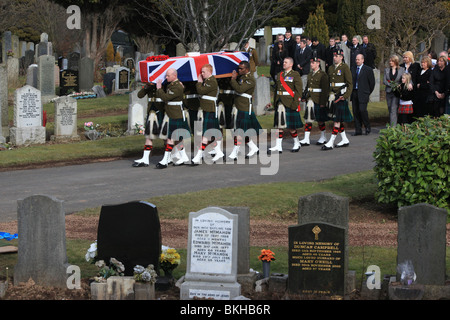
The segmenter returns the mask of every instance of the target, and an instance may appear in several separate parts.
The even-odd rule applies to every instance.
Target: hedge
[[[450,213],[450,167],[449,163],[450,143],[449,131],[450,127],[450,118],[445,115],[437,119],[427,117],[421,118],[409,125],[398,125],[393,128],[381,129],[374,155],[376,164],[374,169],[378,184],[378,189],[375,195],[377,202],[395,204],[399,207],[422,203],[426,203],[445,209]]]

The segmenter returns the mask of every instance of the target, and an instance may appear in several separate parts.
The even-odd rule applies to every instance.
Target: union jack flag
[[[181,82],[192,81],[197,81],[201,70],[202,66],[209,63],[213,66],[213,75],[221,77],[230,76],[233,70],[237,70],[237,67],[241,61],[249,61],[249,54],[245,52],[217,52],[215,53],[209,53],[192,56],[172,57],[166,57],[167,59],[163,61],[154,61],[162,59],[153,59],[156,57],[149,57],[147,60],[139,62],[139,67],[141,82],[152,83],[156,83],[158,79],[165,81],[166,71],[170,68],[176,69],[178,74],[178,78]]]

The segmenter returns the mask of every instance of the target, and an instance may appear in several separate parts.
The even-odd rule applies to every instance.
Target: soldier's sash
[[[279,78],[281,83],[283,87],[289,94],[293,99],[295,95],[291,88],[289,87],[285,81],[283,75],[282,77],[283,72],[281,72]],[[301,110],[300,100],[297,109],[297,111],[300,112]]]

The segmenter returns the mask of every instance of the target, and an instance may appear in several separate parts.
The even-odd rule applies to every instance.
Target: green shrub
[[[445,209],[450,213],[450,167],[449,163],[450,143],[449,131],[450,127],[450,118],[443,116],[438,119],[426,117],[415,122],[410,125],[398,125],[394,128],[390,128],[381,130],[374,155],[376,164],[374,169],[378,184],[378,190],[375,195],[378,202],[395,204],[399,207],[420,203],[426,203]]]

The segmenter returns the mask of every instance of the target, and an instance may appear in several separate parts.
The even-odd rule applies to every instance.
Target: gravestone
[[[15,90],[14,115],[13,127],[10,128],[10,139],[11,143],[17,146],[35,144],[44,144],[46,136],[45,132],[45,127],[42,126],[42,117],[43,111],[40,91],[30,86],[27,85],[21,88]]]
[[[158,273],[159,269],[159,262],[161,250],[161,235],[159,218],[157,208],[152,204],[145,202],[132,202],[123,204],[102,206],[99,219],[97,239],[97,246],[98,258],[104,260],[107,264],[112,256],[121,262],[125,267],[125,276],[132,276],[134,266],[139,265],[146,266],[152,263]]]
[[[94,60],[88,57],[84,57],[80,60],[79,65],[79,87],[80,91],[91,91],[94,84]]]
[[[55,107],[55,117],[54,136],[50,137],[54,141],[77,141],[81,139],[77,133],[77,100],[73,98],[69,97],[61,97],[56,99],[54,103]]]
[[[237,282],[238,232],[238,217],[223,209],[215,207],[210,207],[196,212],[190,212],[189,217],[188,251],[185,281],[181,286],[180,291],[180,299],[185,300],[197,298],[202,298],[220,300],[230,300],[240,295],[241,287]]]
[[[60,71],[60,94],[61,96],[76,92],[79,92],[79,72],[75,70],[67,69],[68,70],[64,70]]]
[[[68,64],[67,68],[73,70],[79,71],[79,63],[81,56],[79,52],[73,52],[69,54],[68,59]]]
[[[138,92],[141,90],[139,89],[133,91],[129,94],[129,98],[128,121],[128,134],[133,135],[135,132],[135,123],[144,124],[147,114],[148,99],[147,95],[142,98],[138,98]]]
[[[373,69],[375,80],[375,86],[373,92],[371,93],[369,98],[370,102],[379,102],[380,100],[380,70],[378,69]]]
[[[15,57],[8,57],[7,60],[7,69],[8,83],[12,86],[16,86],[18,85],[19,73],[19,59]]]
[[[40,44],[39,42],[36,46],[35,53],[35,57],[36,61],[38,61],[40,56],[47,55],[53,55],[53,52],[52,43],[48,41],[48,34],[44,33],[42,33],[40,37]]]
[[[54,76],[55,84],[55,88],[60,86],[60,69],[58,65],[56,64],[54,67]]]
[[[27,69],[27,77],[26,84],[33,87],[37,89],[38,75],[38,65],[36,64],[31,64]]]
[[[327,192],[308,195],[299,198],[298,207],[298,225],[289,227],[289,274],[288,287],[290,292],[306,294],[333,295],[343,296],[346,294],[345,285],[347,280],[348,266],[348,219],[349,203],[348,198],[341,197]],[[320,264],[326,266],[319,269]],[[315,259],[306,259],[311,256]]]
[[[121,67],[117,69],[116,68],[115,79],[115,90],[116,92],[122,90],[127,91],[125,90],[129,90],[130,72],[131,71],[127,68]]]
[[[30,65],[34,64],[35,60],[34,59],[34,51],[30,50],[27,50],[25,53],[24,65],[25,71]]]
[[[0,64],[0,143],[4,143],[6,139],[9,135],[8,102],[8,85],[6,65],[4,64]]]
[[[18,254],[17,263],[14,269],[14,286],[22,282],[27,282],[31,277],[38,286],[67,288],[67,280],[68,276],[67,272],[68,263],[66,251],[65,218],[65,214],[62,201],[50,196],[40,195],[34,195],[22,200],[18,200],[18,209],[17,213],[18,221]]]
[[[344,296],[345,288],[345,249],[346,245],[345,238],[346,229],[326,223],[321,223],[308,223],[289,227],[289,292],[304,295],[333,296]]]
[[[12,41],[12,49],[14,54],[14,58],[19,59],[21,57],[20,54],[20,41],[18,36],[16,35],[12,35],[11,39]]]
[[[27,42],[25,41],[20,41],[19,46],[20,50],[19,51],[20,53],[19,58],[24,57],[27,49]]]
[[[270,78],[261,76],[256,79],[256,84],[255,91],[253,97],[253,109],[256,115],[264,115],[266,106],[271,103]]]
[[[102,98],[106,97],[106,94],[102,86],[98,85],[95,85],[92,89],[95,94],[96,94],[97,98]]]
[[[397,264],[403,263],[408,260],[412,262],[416,276],[416,283],[423,285],[444,285],[446,277],[446,225],[447,213],[445,209],[438,208],[428,204],[418,204],[406,207],[403,207],[398,210],[398,237]]]
[[[38,57],[38,89],[41,91],[42,101],[43,104],[47,103],[55,97],[55,84],[54,77],[55,57],[50,55],[43,55]]]
[[[12,45],[12,35],[11,31],[5,31],[2,36],[2,62],[5,63],[6,63],[8,55],[8,51],[13,50]]]

